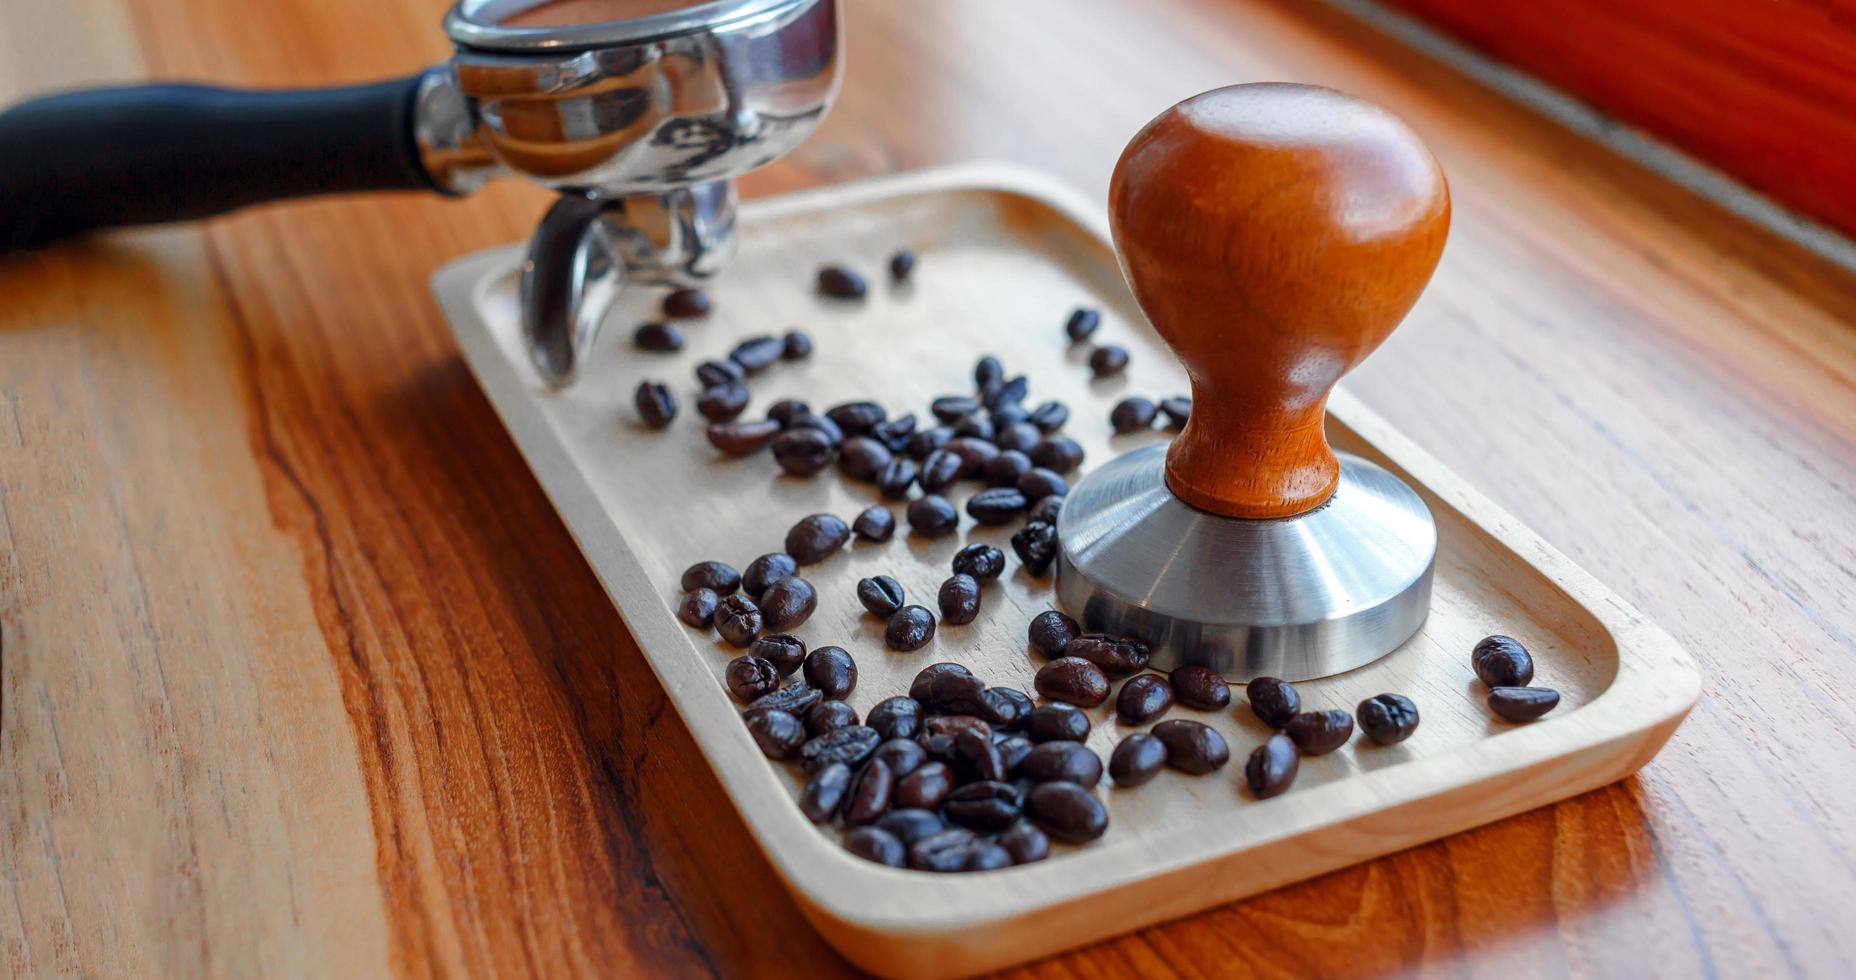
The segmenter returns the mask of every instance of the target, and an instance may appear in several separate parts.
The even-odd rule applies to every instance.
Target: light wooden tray
[[[1547,803],[1620,779],[1649,761],[1696,701],[1701,683],[1692,662],[1663,632],[1340,390],[1329,405],[1332,443],[1391,468],[1419,490],[1437,518],[1440,542],[1432,613],[1424,629],[1395,654],[1350,674],[1298,685],[1307,708],[1348,708],[1376,692],[1402,692],[1417,701],[1424,722],[1411,740],[1388,749],[1363,741],[1304,763],[1287,795],[1257,803],[1242,788],[1242,760],[1267,734],[1241,703],[1222,713],[1172,711],[1217,726],[1232,744],[1233,764],[1204,778],[1169,772],[1139,790],[1099,789],[1113,820],[1104,839],[1029,866],[981,874],[935,875],[866,864],[798,812],[795,777],[757,752],[720,680],[733,649],[675,619],[679,572],[701,558],[744,564],[780,547],[786,528],[803,515],[827,510],[849,519],[880,496],[829,471],[810,481],[781,476],[769,455],[724,460],[703,439],[692,368],[748,336],[803,326],[817,343],[809,361],[778,364],[753,380],[750,418],[781,397],[804,397],[817,408],[863,396],[921,416],[934,395],[969,392],[974,359],[988,351],[1031,379],[1031,404],[1054,397],[1072,406],[1068,432],[1087,448],[1086,467],[1165,435],[1112,437],[1106,414],[1120,396],[1185,393],[1184,375],[1133,305],[1114,261],[1102,208],[1037,175],[998,167],[957,167],[755,201],[742,207],[739,257],[714,289],[715,313],[684,327],[690,343],[679,355],[639,353],[628,346],[632,327],[653,315],[659,294],[641,289],[622,299],[577,386],[549,393],[529,369],[517,326],[514,247],[454,261],[434,276],[434,288],[468,361],[761,846],[821,933],[856,964],[883,975],[958,975],[1020,961],[1279,886]],[[857,578],[890,573],[929,608],[954,551],[974,539],[1005,547],[1012,528],[980,528],[963,515],[961,533],[931,542],[900,534],[886,545],[859,544],[804,572],[822,596],[817,614],[798,631],[810,646],[841,644],[857,657],[861,681],[850,700],[860,713],[905,689],[922,665],[956,659],[990,682],[1029,689],[1037,663],[1025,646],[1026,623],[1050,603],[1049,580],[1025,577],[1014,557],[973,625],[941,628],[935,641],[915,654],[891,654],[852,594]],[[1521,727],[1492,720],[1467,658],[1475,640],[1498,631],[1520,637],[1536,655],[1537,683],[1559,689],[1564,701],[1545,721]],[[1099,341],[1125,344],[1133,360],[1125,377],[1095,383],[1061,325],[1078,304],[1104,311]],[[670,383],[684,409],[667,433],[638,426],[631,393],[643,378]],[[823,263],[845,263],[867,274],[873,291],[861,306],[820,300],[812,276]],[[921,257],[911,286],[888,286],[885,257],[906,245]],[[1096,711],[1091,744],[1105,757],[1127,729],[1112,719],[1111,703]]]

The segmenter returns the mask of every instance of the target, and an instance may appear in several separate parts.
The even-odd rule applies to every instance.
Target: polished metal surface
[[[734,26],[747,21],[779,14],[787,9],[808,4],[808,0],[711,0],[643,16],[597,23],[526,27],[504,26],[509,18],[550,2],[546,0],[462,0],[447,11],[443,27],[455,43],[480,49],[516,52],[567,51],[609,47],[682,34]]]
[[[473,192],[502,170],[477,135],[478,121],[469,101],[457,87],[456,78],[447,64],[426,70],[416,91],[413,118],[413,136],[423,169],[438,189],[448,194],[461,195]]]
[[[1412,489],[1378,465],[1342,452],[1339,487],[1325,505],[1301,515],[1277,520],[1240,520],[1209,514],[1179,501],[1165,485],[1165,446],[1153,446],[1119,457],[1089,474],[1070,492],[1059,514],[1060,549],[1056,585],[1059,604],[1089,630],[1139,637],[1153,646],[1156,670],[1200,663],[1236,681],[1264,675],[1302,680],[1344,672],[1381,658],[1411,637],[1427,617],[1438,537],[1430,511]]]

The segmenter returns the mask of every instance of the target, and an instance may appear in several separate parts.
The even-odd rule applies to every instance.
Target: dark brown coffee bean
[[[1410,737],[1419,725],[1419,715],[1415,704],[1408,698],[1397,694],[1385,693],[1364,700],[1357,706],[1356,715],[1361,730],[1375,742],[1384,745],[1396,744]]]
[[[815,737],[829,731],[858,724],[859,720],[855,710],[846,702],[838,700],[820,701],[807,711],[804,720],[804,727],[809,737]]]
[[[1151,730],[1151,734],[1165,746],[1167,764],[1175,769],[1195,775],[1209,773],[1225,765],[1230,757],[1226,740],[1216,731],[1196,721],[1175,719],[1158,723]]]
[[[806,580],[795,575],[782,579],[769,587],[758,602],[763,617],[763,629],[779,632],[788,632],[803,624],[816,610],[818,598],[815,588]]]
[[[908,851],[907,866],[914,870],[944,873],[961,871],[978,842],[976,835],[964,828],[951,828],[921,839],[910,845]]]
[[[821,693],[800,681],[765,696],[750,706],[750,710],[781,710],[799,717],[808,712],[811,708],[822,700]]]
[[[1136,396],[1123,399],[1114,406],[1110,415],[1110,422],[1113,429],[1117,434],[1126,434],[1151,429],[1157,412],[1155,404],[1148,399]]]
[[[1036,784],[1027,792],[1023,807],[1025,815],[1052,838],[1072,844],[1086,843],[1100,838],[1107,830],[1109,819],[1106,809],[1087,787],[1070,782],[1054,781]]]
[[[770,553],[757,558],[742,572],[741,583],[742,591],[751,598],[759,599],[774,582],[796,573],[798,565],[791,556],[784,553]]]
[[[1047,741],[1035,746],[1019,766],[1019,775],[1034,782],[1065,781],[1091,788],[1099,784],[1103,771],[1101,759],[1095,752],[1079,741]]]
[[[1023,725],[1025,733],[1033,742],[1068,741],[1082,742],[1086,740],[1091,728],[1089,719],[1086,713],[1072,705],[1060,702],[1053,702],[1035,707],[1027,716]]]
[[[1340,748],[1351,738],[1354,728],[1353,716],[1343,710],[1323,710],[1297,713],[1283,726],[1283,730],[1295,743],[1299,752],[1305,756],[1319,756]]]
[[[744,456],[758,451],[772,443],[781,433],[779,423],[772,420],[745,421],[737,419],[731,422],[712,422],[707,426],[706,437],[713,447],[729,456]]]
[[[934,399],[930,405],[930,412],[943,423],[951,425],[978,412],[981,406],[976,399],[966,396],[952,395]]]
[[[901,789],[900,781],[897,790],[892,796],[892,809],[872,825],[891,834],[907,845],[947,829],[944,820],[931,808],[907,807],[900,805]],[[951,777],[947,785],[950,792],[952,787]]]
[[[953,740],[957,772],[961,774],[963,781],[1006,781],[1009,777],[1009,769],[1001,752],[991,737],[990,731],[975,727],[958,733]]]
[[[907,499],[919,472],[918,466],[914,461],[904,457],[892,457],[875,478],[878,490],[885,498],[896,501],[903,501]]]
[[[1059,541],[1055,526],[1041,522],[1032,522],[1013,534],[1010,541],[1026,572],[1034,576],[1044,576],[1057,556]]]
[[[1165,744],[1148,733],[1136,732],[1127,736],[1117,745],[1110,758],[1108,772],[1118,786],[1131,788],[1143,785],[1153,779],[1165,765],[1167,754]]]
[[[815,824],[825,824],[832,821],[848,792],[852,778],[851,767],[843,762],[832,762],[818,768],[804,786],[800,799],[800,807],[805,816]]]
[[[1028,642],[1031,648],[1046,659],[1053,659],[1063,655],[1069,642],[1080,635],[1080,627],[1074,619],[1060,611],[1052,609],[1039,613],[1030,623],[1028,629]]]
[[[1199,665],[1187,665],[1175,669],[1171,674],[1169,680],[1177,701],[1184,707],[1200,710],[1220,710],[1230,704],[1230,692],[1228,684],[1220,674],[1211,668]]]
[[[1159,717],[1172,707],[1174,699],[1172,690],[1166,679],[1156,674],[1142,674],[1131,678],[1123,684],[1117,696],[1117,715],[1122,724],[1135,725],[1144,724]]]
[[[1044,497],[1036,501],[1028,510],[1026,516],[1027,524],[1036,523],[1041,523],[1055,526],[1065,497],[1061,495],[1054,495]]]
[[[835,405],[827,410],[826,417],[840,428],[846,437],[868,434],[887,419],[886,410],[879,404],[869,401],[856,401]]]
[[[977,618],[980,607],[980,590],[978,582],[970,576],[963,574],[956,574],[944,581],[939,590],[938,601],[942,621],[950,625],[967,625]]]
[[[974,382],[976,389],[982,389],[990,384],[1003,381],[1005,373],[1002,365],[998,358],[992,355],[984,355],[976,362],[973,374]]]
[[[1026,453],[1043,439],[1043,433],[1034,425],[1027,421],[1020,421],[1000,426],[995,418],[995,432],[994,443],[1004,452],[1013,452]]]
[[[771,442],[773,456],[777,465],[788,474],[801,477],[810,477],[821,471],[831,460],[833,449],[825,434],[814,429],[792,428],[779,434]]]
[[[990,487],[1014,487],[1022,475],[1033,468],[1028,456],[1022,450],[1003,451],[983,465],[981,475]]]
[[[750,374],[763,370],[781,358],[785,348],[785,342],[780,338],[764,335],[743,340],[730,350],[728,358]]]
[[[739,703],[750,704],[779,688],[780,676],[778,669],[771,663],[757,656],[744,655],[730,662],[725,671],[725,682],[730,693]]]
[[[866,723],[886,739],[912,739],[922,730],[925,714],[922,704],[914,698],[905,696],[893,696],[880,702],[870,710]]]
[[[895,868],[905,867],[906,861],[906,846],[892,835],[874,826],[860,826],[851,830],[844,838],[844,846],[847,851],[865,860]]]
[[[1517,723],[1531,722],[1551,711],[1560,702],[1560,694],[1555,690],[1543,687],[1515,686],[1499,686],[1491,689],[1487,700],[1491,710],[1505,720]]]
[[[1028,695],[1017,689],[1005,687],[988,687],[983,697],[979,716],[998,728],[1014,728],[1019,726],[1032,709],[1033,705]]]
[[[1044,860],[1049,855],[1049,838],[1033,824],[1022,820],[997,837],[996,843],[1010,855],[1016,866]]]
[[[678,407],[676,399],[664,384],[647,381],[640,384],[635,392],[634,403],[638,414],[644,423],[652,428],[661,429],[668,427],[676,416]]]
[[[893,536],[896,525],[894,515],[887,508],[880,506],[871,506],[860,513],[853,521],[852,530],[857,538],[874,543],[886,542]]]
[[[841,701],[854,690],[858,679],[858,673],[854,659],[843,648],[835,646],[823,646],[812,651],[806,658],[803,665],[804,678],[808,685],[820,691],[825,698]]]
[[[676,318],[702,317],[711,311],[712,305],[710,298],[702,290],[694,288],[678,288],[667,294],[662,303],[663,315]]]
[[[934,452],[944,447],[954,437],[951,427],[939,425],[928,429],[917,431],[910,436],[907,451],[909,456],[919,461],[923,461]]]
[[[904,590],[898,581],[889,576],[875,576],[862,579],[857,583],[856,592],[858,600],[870,614],[886,620],[904,605],[906,600]]]
[[[1094,335],[1100,324],[1100,315],[1097,310],[1088,308],[1076,308],[1066,322],[1065,331],[1071,342],[1082,342]]]
[[[1068,488],[1067,483],[1062,476],[1051,470],[1041,467],[1034,467],[1020,476],[1016,482],[1016,487],[1027,500],[1034,503],[1053,496],[1061,497],[1067,494]]]
[[[1189,420],[1192,404],[1189,398],[1179,396],[1164,398],[1159,404],[1159,410],[1165,417],[1168,428],[1177,430],[1183,428]]]
[[[970,671],[960,663],[942,662],[930,665],[920,670],[911,683],[909,696],[925,706],[929,705],[934,696],[934,692],[945,676],[956,675],[971,676]]]
[[[698,404],[698,411],[706,418],[714,422],[726,422],[734,419],[742,412],[749,400],[750,394],[747,388],[739,382],[727,382],[709,388],[702,392]]]
[[[922,462],[917,475],[918,480],[926,493],[938,493],[953,485],[959,479],[964,462],[959,455],[947,449],[937,449],[930,453]]]
[[[972,730],[989,738],[993,735],[990,725],[976,716],[963,714],[951,715],[932,715],[927,720],[918,741],[931,756],[951,764],[961,762],[960,757],[955,748],[957,736]]]
[[[1043,467],[1061,475],[1070,473],[1080,466],[1084,457],[1084,450],[1074,439],[1060,434],[1048,436],[1027,453],[1036,466]]]
[[[902,416],[889,419],[875,427],[871,432],[872,437],[883,443],[893,454],[906,454],[912,437],[915,432],[917,421],[914,413],[908,413]]]
[[[1069,411],[1065,404],[1055,401],[1047,401],[1031,411],[1028,420],[1043,433],[1048,434],[1056,432],[1067,423]]]
[[[1018,792],[1015,787],[1000,781],[979,781],[960,786],[950,794],[942,808],[946,819],[955,825],[982,832],[1002,830],[1012,825],[1020,817],[1020,804]]]
[[[884,761],[899,780],[911,773],[928,761],[927,753],[913,738],[891,737],[884,740],[872,754],[872,759]]]
[[[781,358],[790,361],[806,359],[813,351],[813,343],[810,337],[802,331],[793,330],[786,333],[782,339]]]
[[[1014,773],[1035,747],[1035,743],[1020,735],[995,734],[995,744],[1004,762],[1008,773]]]
[[[1534,675],[1534,666],[1531,656],[1522,644],[1510,637],[1502,635],[1491,635],[1478,642],[1472,653],[1472,665],[1479,679],[1488,687],[1524,687],[1531,683]]]
[[[1145,669],[1151,658],[1151,650],[1144,642],[1131,638],[1097,633],[1083,635],[1071,640],[1065,648],[1064,655],[1086,659],[1100,668],[1111,680],[1128,677]]]
[[[885,643],[889,649],[900,652],[910,652],[920,649],[933,639],[936,629],[935,618],[930,611],[918,604],[904,607],[888,618],[885,628]]]
[[[744,370],[732,361],[723,360],[700,362],[695,370],[695,375],[701,387],[707,389],[743,380],[745,376]]]
[[[902,778],[892,796],[892,803],[899,808],[914,808],[933,811],[938,810],[956,786],[953,769],[942,761],[927,761]]]
[[[840,449],[839,464],[841,472],[851,479],[864,482],[874,481],[891,460],[891,453],[882,443],[868,436],[854,436],[846,438]]]
[[[1009,852],[1000,845],[983,840],[975,843],[961,867],[961,871],[969,872],[997,870],[1012,866],[1013,861]]]
[[[953,532],[958,527],[958,513],[950,502],[936,494],[929,494],[909,503],[906,513],[912,532],[926,538],[942,537]]]
[[[757,745],[767,758],[777,760],[787,760],[808,737],[805,725],[792,715],[783,711],[750,708],[743,716],[747,729]]]
[[[685,594],[679,606],[677,615],[685,624],[698,629],[709,629],[720,601],[714,590],[700,588]]]
[[[871,823],[889,809],[895,778],[888,765],[880,759],[870,759],[854,778],[844,813],[845,822],[849,825],[857,826]]]
[[[733,595],[721,600],[714,615],[714,624],[722,638],[737,648],[746,648],[759,636],[763,626],[762,616],[756,604],[745,595]]]
[[[1004,569],[1005,561],[1003,553],[996,547],[983,543],[975,543],[962,548],[952,559],[952,569],[955,573],[967,575],[982,583],[996,580]]]
[[[1022,374],[1009,379],[996,386],[989,386],[982,391],[982,403],[989,412],[999,411],[1007,406],[1020,404],[1028,394],[1028,378]]]
[[[837,423],[826,417],[807,412],[794,416],[786,425],[787,430],[813,429],[823,434],[834,451],[842,442],[846,434]]]
[[[1248,683],[1246,691],[1250,709],[1259,720],[1270,727],[1279,729],[1285,726],[1292,717],[1299,712],[1301,703],[1297,692],[1290,684],[1278,678],[1265,676],[1255,678]]]
[[[1126,369],[1129,359],[1128,351],[1118,345],[1105,345],[1092,352],[1089,364],[1094,377],[1101,378],[1119,375]]]
[[[762,636],[752,642],[748,649],[749,654],[767,661],[774,665],[782,677],[789,677],[799,669],[807,654],[806,645],[798,637],[787,634],[771,634]]]
[[[682,333],[674,327],[661,322],[648,322],[642,324],[636,329],[633,339],[635,346],[645,350],[659,352],[672,352],[680,350],[685,345]]]
[[[1030,412],[1020,404],[1008,404],[988,411],[988,416],[998,433],[1003,434],[1006,428],[1028,421]],[[995,437],[995,443],[1000,441]]]
[[[996,438],[996,428],[988,417],[976,414],[967,416],[953,425],[956,438],[971,438],[993,443]]]
[[[800,747],[796,755],[802,770],[810,774],[834,762],[854,767],[862,763],[875,749],[881,740],[874,730],[861,724],[832,730],[810,739]]]
[[[898,251],[891,256],[888,267],[892,280],[897,283],[903,283],[908,281],[916,265],[916,256],[912,251],[905,249]]]
[[[1110,683],[1100,668],[1086,660],[1076,657],[1064,656],[1052,660],[1037,671],[1034,682],[1039,694],[1048,699],[1072,704],[1085,708],[1093,708],[1103,703],[1108,697]]]
[[[1022,514],[1028,505],[1027,498],[1014,487],[995,487],[980,491],[968,499],[966,506],[967,513],[980,523],[987,525],[1002,525],[1010,522]]]
[[[824,560],[842,548],[850,537],[850,528],[844,521],[832,514],[821,513],[807,516],[795,524],[786,535],[785,550],[801,566],[815,564]]]
[[[843,299],[862,299],[866,295],[867,285],[864,279],[858,274],[839,266],[826,266],[819,270],[817,276],[817,288],[819,293],[830,298]]]
[[[969,436],[963,436],[956,434],[955,438],[949,440],[943,448],[958,456],[961,460],[960,479],[968,479],[980,476],[988,462],[1000,454],[1000,450],[990,442]]]
[[[1277,796],[1290,787],[1299,771],[1299,754],[1293,741],[1287,735],[1275,734],[1252,752],[1245,765],[1245,781],[1254,797],[1260,800]]]

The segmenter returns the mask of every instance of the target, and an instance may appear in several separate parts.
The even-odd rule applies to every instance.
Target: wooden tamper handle
[[[1434,157],[1402,121],[1369,103],[1327,88],[1272,82],[1220,88],[1179,103],[1148,124],[1126,147],[1113,173],[1109,201],[1112,232],[1126,277],[1147,317],[1189,371],[1194,401],[1190,421],[1168,451],[1167,484],[1180,499],[1202,510],[1238,518],[1279,518],[1305,512],[1325,502],[1336,486],[1340,468],[1324,434],[1325,402],[1332,386],[1385,339],[1417,300],[1443,250],[1450,213],[1447,183]]]

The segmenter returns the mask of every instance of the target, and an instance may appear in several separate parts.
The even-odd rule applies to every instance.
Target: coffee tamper
[[[1089,630],[1139,637],[1151,645],[1158,670],[1199,663],[1237,680],[1266,674],[1298,681],[1346,671],[1387,655],[1416,633],[1428,613],[1437,542],[1434,519],[1417,493],[1384,467],[1328,446],[1324,409],[1331,386],[1382,342],[1418,299],[1444,247],[1450,212],[1447,182],[1434,158],[1405,123],[1374,105],[1333,90],[1293,84],[1250,84],[1213,90],[1172,106],[1133,138],[1114,169],[1109,196],[1110,226],[1124,273],[1141,308],[1190,374],[1194,410],[1173,444],[1136,450],[1102,465],[1078,483],[1060,509],[1057,590],[1060,604]]]

